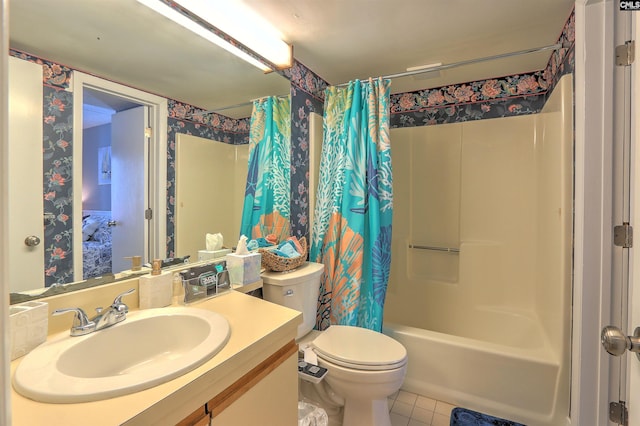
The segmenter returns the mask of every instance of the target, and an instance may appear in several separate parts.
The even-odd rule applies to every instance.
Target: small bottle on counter
[[[161,270],[162,260],[156,258],[152,264],[152,270],[150,274],[139,277],[139,305],[140,309],[157,308],[171,305],[173,293],[172,281],[173,273]]]
[[[172,306],[179,306],[184,305],[185,292],[181,277],[179,273],[174,273],[172,281],[173,283],[173,297]]]

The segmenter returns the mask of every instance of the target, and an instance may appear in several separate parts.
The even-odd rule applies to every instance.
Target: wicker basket
[[[260,254],[261,252],[262,266],[268,271],[274,271],[278,272],[289,271],[299,267],[307,260],[307,245],[305,237],[300,237],[299,242],[303,251],[300,256],[293,258],[286,258],[275,254],[269,249],[259,249]]]

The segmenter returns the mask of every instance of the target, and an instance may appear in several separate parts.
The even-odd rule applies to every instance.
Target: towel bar
[[[460,249],[458,248],[439,247],[433,246],[429,246],[417,245],[409,244],[409,248],[419,249],[426,250],[438,251],[455,253],[459,253]]]

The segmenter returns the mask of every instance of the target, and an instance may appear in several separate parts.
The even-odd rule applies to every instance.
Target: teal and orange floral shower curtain
[[[390,81],[379,78],[367,82],[353,81],[346,87],[329,87],[326,91],[324,111],[324,134],[310,255],[310,260],[325,264],[325,272],[321,285],[316,327],[321,330],[333,324],[352,325],[381,331],[383,309],[390,268],[393,201],[391,155],[389,129],[389,105]]]
[[[250,131],[248,172],[240,233],[251,239],[263,237],[273,233],[281,241],[290,236],[290,156],[291,146],[290,139],[291,123],[289,98],[268,97],[254,101],[253,109],[250,121]]]

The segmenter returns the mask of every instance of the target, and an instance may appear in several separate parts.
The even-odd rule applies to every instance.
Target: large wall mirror
[[[159,122],[158,129],[165,134],[149,138],[140,149],[156,151],[155,157],[138,157],[139,173],[148,178],[145,188],[135,193],[134,199],[144,198],[141,209],[152,207],[158,223],[153,229],[139,232],[144,248],[135,250],[149,258],[183,255],[167,249],[167,241],[180,233],[179,225],[166,222],[165,210],[174,202],[174,187],[168,192],[167,181],[172,186],[177,184],[172,162],[161,140],[174,150],[179,126],[172,121],[215,112],[216,120],[229,118],[231,125],[250,116],[251,106],[248,101],[265,96],[289,94],[290,82],[277,73],[265,73],[132,0],[114,0],[107,3],[82,0],[60,0],[53,4],[46,0],[10,0],[10,47],[22,62],[42,60],[68,67],[66,87],[48,87],[46,80],[39,80],[45,91],[42,102],[46,114],[47,102],[56,104],[63,96],[74,113],[55,129],[68,132],[73,144],[82,138],[82,147],[78,152],[79,144],[69,150],[70,163],[68,180],[72,183],[61,189],[73,207],[64,217],[73,224],[73,272],[64,282],[79,281],[84,278],[81,251],[83,217],[104,215],[131,204],[131,195],[118,199],[114,192],[115,180],[114,147],[104,140],[123,139],[113,122],[131,120],[123,116],[133,115],[132,121]],[[10,283],[10,292],[39,291],[47,287],[46,275],[55,271],[45,273],[49,246],[44,244],[44,265],[37,265],[45,277],[45,283],[22,280]],[[39,221],[55,221],[60,211],[47,211],[43,208]],[[218,182],[214,181],[192,190],[214,190]],[[209,137],[224,150],[226,144],[237,142]],[[42,158],[35,158],[35,170],[43,170]],[[113,262],[113,273],[128,264]],[[16,183],[15,194],[23,190]],[[133,173],[131,162],[126,173]],[[131,256],[133,251],[117,257]],[[168,106],[162,111],[163,99]],[[52,171],[45,167],[42,174]],[[231,243],[235,235],[225,240]],[[123,94],[117,87],[126,88]],[[190,123],[197,128],[201,123]],[[52,236],[43,235],[43,241]],[[124,136],[133,132],[125,130]],[[225,107],[246,104],[233,108]]]

